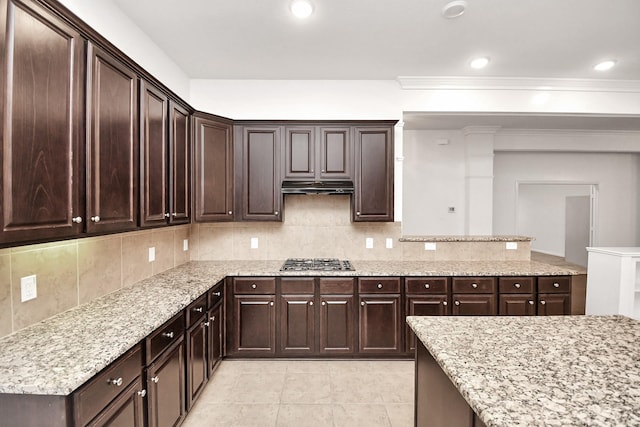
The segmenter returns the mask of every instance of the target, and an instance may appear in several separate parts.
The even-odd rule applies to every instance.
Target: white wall
[[[145,33],[141,31],[119,7],[109,0],[94,1],[80,0],[58,0],[65,6],[112,43],[156,78],[189,103],[190,89],[189,78],[180,67],[157,46]]]

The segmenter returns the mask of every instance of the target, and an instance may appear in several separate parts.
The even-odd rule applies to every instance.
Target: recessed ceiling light
[[[470,62],[470,66],[475,69],[481,69],[487,66],[489,62],[489,58],[487,57],[481,57],[474,59]]]
[[[599,71],[604,71],[609,70],[615,66],[617,61],[613,60],[608,60],[599,63],[594,66],[594,70]]]
[[[310,1],[306,0],[294,0],[291,4],[291,10],[294,16],[298,18],[303,19],[309,17],[313,12],[313,6]]]
[[[456,0],[448,3],[443,7],[442,12],[442,16],[448,19],[452,19],[461,16],[465,12],[467,4],[465,0]]]

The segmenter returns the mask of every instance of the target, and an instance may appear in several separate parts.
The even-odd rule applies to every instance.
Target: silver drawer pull
[[[520,287],[521,289],[521,285],[520,283],[516,283],[515,282],[514,287],[519,289]]]
[[[378,283],[377,286],[378,289],[382,289],[383,287],[384,286],[380,283]]]
[[[458,305],[459,307],[460,303],[459,301],[455,301],[454,303],[457,307]]]
[[[253,289],[256,289],[257,287],[257,286],[255,283],[251,285],[252,290]]]
[[[155,383],[158,383],[159,381],[159,377],[157,376],[155,376],[151,378],[151,381]]]
[[[476,288],[478,287],[477,283],[473,283],[472,282],[471,287],[475,289]]]
[[[430,284],[426,283],[427,284],[424,284],[425,289],[429,289],[430,288]]]
[[[553,285],[555,288],[559,288],[560,286],[560,284],[556,282],[554,282]]]
[[[147,394],[146,389],[144,389],[137,392],[137,393],[140,397],[144,398],[146,395]]]
[[[120,377],[116,379],[109,379],[108,382],[109,385],[121,386],[123,382],[123,381],[122,377]]]
[[[174,332],[172,331],[168,331],[170,332],[163,332],[162,335],[163,337],[171,339],[174,338]]]
[[[198,307],[194,307],[193,310],[199,313],[202,313],[204,309],[202,308],[204,307],[199,306]]]

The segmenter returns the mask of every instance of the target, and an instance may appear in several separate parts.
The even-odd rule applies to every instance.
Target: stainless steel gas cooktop
[[[290,258],[285,261],[280,270],[281,271],[353,271],[355,270],[349,260],[341,260],[334,258]]]

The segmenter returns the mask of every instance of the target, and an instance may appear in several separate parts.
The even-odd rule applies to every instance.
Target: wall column
[[[493,209],[493,173],[494,141],[495,135],[499,128],[494,126],[470,126],[462,129],[465,143],[465,165],[466,169],[465,182],[465,199],[466,203],[465,216],[465,235],[492,235]]]

